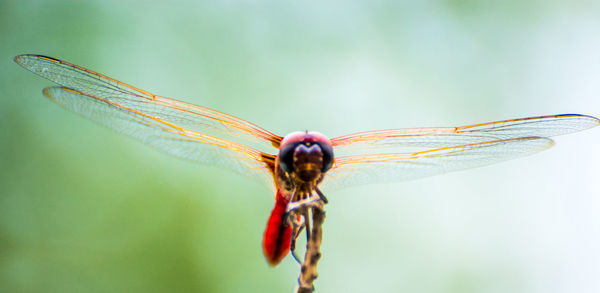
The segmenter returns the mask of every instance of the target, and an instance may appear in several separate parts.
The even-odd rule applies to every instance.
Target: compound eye
[[[333,163],[334,155],[332,146],[328,144],[324,143],[319,143],[318,141],[318,145],[320,146],[323,156],[322,160],[323,164],[323,166],[321,172],[325,172],[329,170],[332,167]]]
[[[291,173],[293,170],[293,159],[294,151],[297,145],[297,144],[291,143],[281,147],[278,155],[279,159],[279,164],[281,168],[281,169],[287,173]]]

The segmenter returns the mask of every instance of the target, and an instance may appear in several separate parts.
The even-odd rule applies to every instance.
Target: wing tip
[[[588,115],[582,115],[580,116],[584,117],[593,121],[595,125],[592,126],[592,127],[600,125],[600,119],[594,116]]]
[[[61,62],[60,60],[55,58],[43,55],[37,54],[19,54],[13,58],[14,61],[19,64],[22,64],[25,59],[43,59],[55,62]]]
[[[510,139],[495,141],[489,142],[492,143],[512,143],[516,142],[516,143],[524,141],[535,142],[539,142],[539,149],[532,149],[532,153],[534,153],[548,149],[555,145],[555,141],[551,138],[547,137],[533,136],[530,136],[526,137],[519,137]]]
[[[549,138],[544,138],[546,141],[546,145],[542,147],[541,151],[546,150],[554,146],[555,145],[555,141],[553,139]]]
[[[590,126],[587,128],[589,128],[600,125],[600,119],[594,116],[583,114],[558,114],[560,115],[556,115],[556,117],[568,117],[580,119],[584,119],[589,121],[592,122]]]
[[[53,95],[55,90],[61,87],[47,87],[42,90],[42,94],[47,98],[51,100],[54,100],[54,96]]]
[[[31,54],[22,54],[15,56],[13,59],[14,62],[21,66],[25,67],[25,63],[26,59],[32,56]]]
[[[42,90],[43,95],[47,98],[53,101],[55,101],[56,96],[59,91],[68,92],[75,94],[81,95],[83,94],[79,92],[70,88],[59,86],[54,86],[50,87],[47,87]]]

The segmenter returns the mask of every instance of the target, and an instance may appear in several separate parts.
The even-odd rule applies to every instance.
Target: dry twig
[[[323,205],[317,204],[319,205],[314,205],[307,209],[307,212],[303,213],[306,225],[306,232],[308,235],[304,260],[301,266],[300,274],[298,280],[298,285],[295,292],[298,293],[308,293],[314,291],[314,281],[318,278],[317,268],[317,264],[321,256],[320,248],[322,237],[322,226],[325,219],[325,213],[323,209]],[[312,215],[312,229],[311,226],[308,214],[308,210],[310,210]]]

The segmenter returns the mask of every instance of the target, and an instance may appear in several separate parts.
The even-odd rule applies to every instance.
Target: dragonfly
[[[323,192],[361,184],[393,182],[408,180],[487,165],[536,153],[554,145],[551,137],[589,129],[599,125],[600,119],[588,115],[566,114],[521,118],[456,127],[406,128],[362,132],[331,138],[315,131],[301,131],[279,136],[245,120],[204,107],[157,95],[73,64],[46,56],[28,54],[15,56],[14,61],[26,69],[57,84],[43,89],[43,94],[54,103],[108,127],[137,139],[149,145],[181,158],[227,169],[265,182],[275,187],[275,204],[267,221],[262,244],[264,256],[271,266],[277,266],[293,249],[294,241],[305,224],[299,220],[298,208],[313,203],[327,204],[327,199]],[[345,154],[336,158],[335,153]]]

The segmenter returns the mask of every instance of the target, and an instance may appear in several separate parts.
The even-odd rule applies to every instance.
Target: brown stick
[[[298,280],[298,285],[295,292],[298,293],[309,293],[314,291],[314,281],[318,278],[317,268],[317,264],[321,256],[320,247],[322,239],[322,226],[325,219],[325,213],[322,205],[315,205],[309,208],[312,214],[312,228],[309,233],[308,228],[306,232],[310,234],[307,242],[307,246],[304,260],[301,266],[300,274]],[[309,220],[305,213],[305,223]]]

